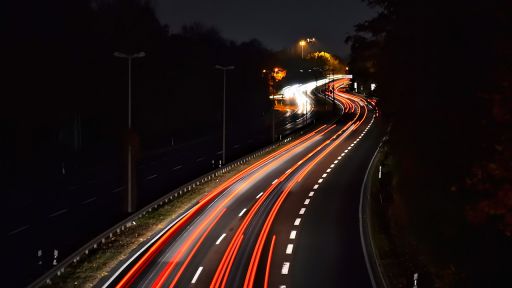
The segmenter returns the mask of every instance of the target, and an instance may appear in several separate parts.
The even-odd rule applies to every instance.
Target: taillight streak
[[[264,225],[259,237],[256,245],[253,252],[249,266],[247,271],[246,278],[244,283],[244,287],[253,287],[256,273],[260,257],[263,247],[265,240],[266,239],[272,223],[282,203],[294,185],[302,178],[301,174],[303,175],[311,169],[315,165],[313,164],[317,162],[321,159],[342,141],[346,137],[340,137],[332,144],[319,155],[315,159],[315,160],[303,169],[300,174],[295,176],[282,193],[279,198],[276,202],[271,211]],[[366,112],[362,120],[350,128],[356,129],[362,122],[366,116]],[[359,113],[355,118],[357,119]]]
[[[253,175],[238,187],[225,199],[223,201],[213,213],[217,213],[219,209],[225,205],[233,198],[237,195],[239,191],[243,190],[246,186],[251,184],[255,178],[259,177],[262,174],[280,164],[281,159],[297,150],[301,149],[312,141],[314,141],[317,137],[321,137],[323,135],[331,129],[335,127],[335,124],[327,129],[316,135],[316,137],[308,140],[291,149],[288,149],[284,155],[280,155],[281,158],[272,163],[267,166],[263,167],[260,171]],[[162,272],[160,272],[155,283],[152,286],[153,288],[160,287],[164,282],[167,277],[171,274],[173,269],[176,267],[178,261],[175,260],[168,263]],[[192,243],[195,237],[195,236],[188,239],[173,259],[178,259],[182,257],[183,253],[180,251],[186,251]],[[188,256],[192,257],[195,251],[194,251]],[[313,132],[318,132],[320,128],[316,130]],[[324,125],[322,128],[326,126]]]
[[[238,248],[235,247],[234,243],[239,243],[239,239],[236,237],[241,237],[248,224],[257,210],[269,194],[274,188],[272,185],[263,195],[260,199],[261,202],[257,202],[251,210],[244,222],[239,228],[239,229],[233,238],[221,262],[211,283],[211,287],[224,287],[227,280],[229,276],[229,272],[231,268],[229,262],[225,259],[234,259],[237,253]],[[338,136],[338,135],[342,133],[344,129],[355,122],[359,116],[360,112],[358,109],[358,113],[354,119],[344,127],[335,135],[325,142],[320,146],[299,162],[292,168],[285,173],[286,174],[296,169],[300,164]],[[359,126],[362,121],[366,116],[366,112],[364,118],[353,126],[350,130],[351,131]],[[336,141],[336,145],[343,140],[345,136]],[[335,145],[328,149],[330,151]],[[312,167],[314,165],[308,165],[308,167]],[[321,154],[325,156],[325,153]],[[349,133],[344,134],[348,135]],[[251,266],[248,268],[251,269]]]
[[[269,250],[269,252],[267,260],[267,265],[265,273],[264,286],[264,288],[268,288],[269,276],[270,272],[270,268],[272,256],[276,235],[273,235]]]
[[[147,265],[171,238],[192,219],[206,206],[215,198],[228,187],[256,169],[269,160],[281,154],[283,154],[298,144],[310,138],[327,125],[323,125],[323,126],[293,142],[287,145],[281,149],[265,157],[228,180],[211,192],[205,197],[195,206],[191,209],[189,213],[185,216],[165,233],[161,237],[137,262],[125,275],[115,287],[118,288],[129,287]]]
[[[229,259],[234,259],[238,250],[239,246],[235,245],[243,235],[245,229],[256,212],[265,200],[266,198],[282,180],[286,178],[289,174],[292,171],[307,158],[304,158],[296,164],[293,168],[286,172],[273,184],[266,190],[251,209],[233,237],[220,263],[212,281],[211,287],[217,287],[223,285],[227,280],[227,275],[229,275],[226,271],[230,271],[230,267],[228,268],[229,263],[230,263]],[[333,125],[318,135],[319,137],[326,133],[335,127],[335,125]],[[306,157],[309,157],[317,151],[316,150],[310,153]]]

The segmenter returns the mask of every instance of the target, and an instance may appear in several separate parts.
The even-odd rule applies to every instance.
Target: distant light
[[[371,91],[373,91],[375,89],[376,85],[377,84],[371,83]]]
[[[306,45],[306,41],[305,40],[301,40],[299,43],[300,46],[305,46]]]

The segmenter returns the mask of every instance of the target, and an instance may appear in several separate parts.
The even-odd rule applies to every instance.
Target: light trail
[[[165,233],[161,237],[155,244],[151,246],[148,250],[123,277],[116,286],[116,288],[120,288],[129,287],[142,271],[155,256],[175,234],[188,224],[198,213],[224,191],[225,189],[255,170],[259,168],[271,159],[287,153],[291,149],[310,138],[326,126],[324,124],[323,126],[291,143],[279,150],[265,157],[226,181],[200,200],[198,204],[192,208],[189,212]],[[106,283],[109,283],[114,279],[112,278]],[[117,277],[117,272],[114,277]]]
[[[130,287],[138,276],[160,251],[181,231],[195,219],[199,219],[184,241],[152,283],[153,288],[162,287],[175,270],[178,270],[171,280],[170,287],[174,287],[201,245],[222,216],[229,202],[248,186],[253,184],[263,175],[278,166],[283,164],[287,157],[309,145],[337,126],[324,126],[319,128],[258,161],[231,178],[201,198],[196,205],[192,208],[174,225],[167,230],[130,269],[115,287]],[[254,283],[254,279],[265,240],[275,215],[292,186],[303,178],[310,169],[365,120],[368,110],[363,100],[356,96],[341,92],[341,85],[336,81],[331,84],[334,88],[334,97],[344,110],[356,112],[354,119],[349,123],[345,125],[333,136],[323,142],[305,157],[273,182],[267,190],[258,194],[256,202],[248,211],[245,207],[239,216],[246,215],[229,244],[221,260],[211,283],[211,287],[225,287],[239,250],[242,245],[245,231],[253,220],[254,216],[275,189],[281,183],[307,160],[313,158],[299,173],[295,175],[278,198],[266,220],[253,252],[245,280],[244,287],[251,287]],[[305,105],[309,105],[309,98],[315,82],[306,84],[287,87],[287,95],[295,95]],[[265,288],[268,284],[270,261],[273,246],[269,252],[269,258],[265,272]],[[221,196],[225,196],[219,203],[215,203],[214,209],[204,209]],[[208,211],[203,220],[197,216],[204,211]],[[238,182],[236,189],[227,190]],[[320,154],[314,157],[317,152],[325,148]],[[201,273],[201,269],[196,272],[196,277]],[[225,234],[219,239],[217,244],[224,238]],[[275,234],[272,241],[272,247],[275,240]],[[362,119],[357,119],[363,114]]]
[[[275,239],[276,239],[276,235],[273,235],[272,240],[270,246],[267,262],[267,265],[265,273],[264,288],[268,288],[269,276],[270,272],[270,268],[272,256],[273,251],[274,247]]]
[[[229,275],[228,271],[230,270],[230,266],[226,268],[226,262],[222,261],[218,268],[214,278],[211,284],[211,287],[223,287]],[[303,162],[309,158],[314,154],[341,134],[347,127],[351,125],[358,119],[359,113],[351,122],[346,125],[337,133],[335,135],[318,147],[304,158],[293,166],[290,170],[293,171]],[[237,232],[237,235],[242,235],[252,217],[256,212],[260,205],[256,204],[251,211],[251,216],[248,215],[245,222],[248,222],[242,224]],[[335,145],[331,145],[327,152],[329,151],[342,141],[355,127],[351,126],[349,131],[345,132],[343,137],[339,138],[335,143]],[[237,249],[231,250],[228,248],[223,258],[233,258],[232,254],[237,254]],[[306,169],[308,170],[298,175],[303,175],[319,160],[317,157],[317,161],[313,161],[313,164],[310,163]],[[265,192],[263,197],[260,200],[263,202],[269,194],[271,190]],[[249,267],[249,271],[255,271],[256,268],[251,268],[251,264]],[[262,247],[263,244],[261,243],[257,243],[257,247]],[[248,286],[246,281],[244,287],[251,287],[252,284]],[[236,238],[233,238],[232,242],[237,242]],[[327,153],[323,152],[321,158]],[[234,247],[231,244],[230,247]],[[248,272],[248,276],[251,272]],[[221,279],[223,279],[221,284]]]
[[[230,268],[226,268],[230,259],[236,255],[238,248],[235,248],[238,238],[242,237],[243,233],[253,217],[259,208],[264,202],[265,200],[278,184],[279,183],[274,183],[267,189],[252,208],[240,226],[228,247],[225,253],[223,258],[220,263],[214,277],[212,281],[211,287],[218,287],[227,280],[227,275],[229,275],[225,272],[230,270]],[[302,163],[303,159],[295,164],[290,170],[292,171]],[[334,125],[322,132],[320,136],[326,133],[335,127]],[[285,173],[278,179],[282,180],[278,182],[280,182],[289,175],[289,173]],[[311,156],[315,152],[311,152],[307,157]]]
[[[223,202],[216,207],[212,213],[214,214],[224,207],[241,191],[247,186],[254,183],[255,179],[259,178],[263,174],[277,166],[282,162],[285,156],[292,153],[296,150],[301,148],[309,143],[309,142],[314,140],[314,138],[309,140],[306,142],[302,143],[297,147],[293,147],[293,149],[280,156],[281,158],[278,159],[264,167],[253,175],[249,177],[246,181],[241,184],[222,201]],[[185,251],[190,247],[197,236],[199,232],[196,230],[192,237],[187,239],[184,245],[181,246],[179,251],[173,258],[165,267],[163,271],[159,273],[156,282],[153,283],[152,288],[158,288],[162,285],[166,278],[170,275]],[[324,134],[329,129],[316,136],[318,137]],[[272,187],[279,185],[275,182]],[[189,255],[191,256],[196,252],[194,251]]]
[[[284,200],[292,188],[316,163],[326,155],[346,137],[340,137],[310,163],[303,170],[299,175],[296,175],[281,194],[272,209],[264,225],[257,242],[253,252],[249,266],[247,271],[246,278],[244,283],[244,287],[253,287],[257,268],[260,258],[264,243],[274,219],[276,214]],[[352,126],[350,127],[354,129],[358,127],[366,117],[366,113],[365,112],[363,119],[357,123],[357,127]],[[336,135],[331,138],[332,139],[336,137]],[[356,121],[357,117],[356,118],[352,121]],[[346,132],[345,135],[349,135]]]

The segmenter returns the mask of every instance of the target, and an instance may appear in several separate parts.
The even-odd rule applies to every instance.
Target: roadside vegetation
[[[382,114],[392,126],[387,150],[385,180],[381,186],[384,204],[373,208],[380,209],[379,229],[383,229],[383,236],[378,243],[385,262],[396,263],[387,276],[405,287],[413,287],[413,273],[419,272],[418,287],[499,287],[508,282],[512,267],[509,262],[512,257],[512,136],[512,73],[510,69],[512,61],[510,34],[512,25],[512,5],[510,1],[424,1],[364,0],[371,6],[380,10],[379,15],[356,26],[357,33],[346,40],[352,45],[352,57],[349,65],[355,78],[364,85],[376,82],[377,88],[374,92],[379,101]]]
[[[87,255],[81,256],[79,260],[67,266],[64,271],[57,276],[52,278],[49,283],[45,283],[42,287],[94,287],[102,277],[108,277],[115,267],[124,260],[136,249],[144,245],[164,228],[180,215],[196,204],[199,200],[216,187],[266,156],[282,148],[283,146],[279,145],[271,149],[247,162],[235,167],[214,179],[196,186],[183,195],[152,210],[143,215],[123,230],[116,232],[109,238],[95,249],[91,249]],[[321,121],[327,121],[333,117],[332,112],[327,108],[331,106],[323,100],[319,99],[320,121],[294,133],[290,137],[294,139],[320,126]]]

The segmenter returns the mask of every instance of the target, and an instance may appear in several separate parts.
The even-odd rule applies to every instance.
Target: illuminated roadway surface
[[[294,141],[249,167],[213,190],[185,214],[163,230],[160,235],[134,252],[100,283],[105,287],[267,287],[336,287],[342,285],[348,287],[371,287],[360,240],[358,211],[360,190],[366,169],[379,141],[378,129],[374,128],[376,121],[374,106],[361,98],[338,91],[336,97],[346,112],[338,121],[326,124]]]
[[[314,98],[312,90],[316,87],[321,87],[326,83],[327,83],[332,79],[325,78],[303,84],[290,85],[283,88],[277,95],[282,95],[282,98],[278,98],[285,102],[287,105],[291,105],[296,108],[288,111],[276,121],[281,122],[277,127],[276,135],[287,135],[295,131],[299,128],[313,121],[315,117],[314,103],[313,98]],[[340,82],[339,85],[343,85],[347,82]],[[334,78],[335,79],[341,76],[335,75]]]

